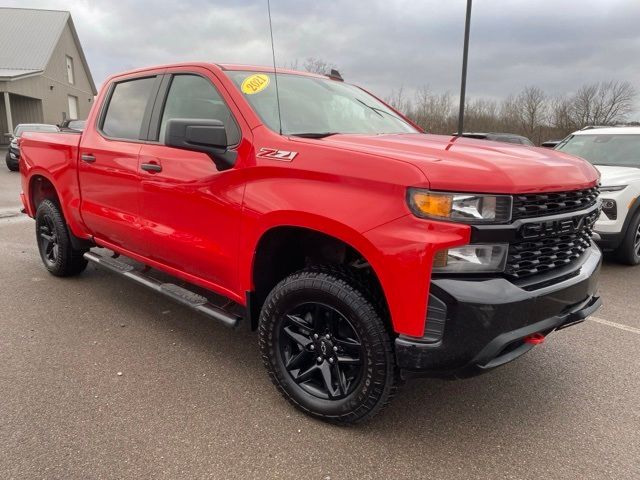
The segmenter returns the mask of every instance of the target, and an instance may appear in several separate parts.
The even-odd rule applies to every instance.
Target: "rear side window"
[[[240,131],[228,107],[211,82],[203,77],[191,74],[180,74],[173,77],[166,101],[161,121],[159,140],[164,143],[167,121],[174,118],[187,119],[219,120],[223,122],[226,128],[228,145],[236,145],[240,140]]]
[[[106,136],[116,138],[136,140],[140,138],[143,120],[148,103],[154,92],[154,88],[155,77],[144,78],[117,83],[111,95],[102,126],[102,131]]]

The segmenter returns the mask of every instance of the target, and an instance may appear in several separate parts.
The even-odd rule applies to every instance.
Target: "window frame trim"
[[[201,72],[190,70],[177,70],[167,72],[163,75],[164,79],[159,87],[153,109],[149,121],[149,127],[145,139],[145,143],[161,145],[167,147],[167,146],[159,137],[162,118],[170,90],[173,80],[176,76],[187,75],[197,76],[202,78],[208,82],[214,89],[226,107],[232,120],[234,123],[239,134],[237,142],[227,147],[228,150],[236,149],[241,143],[244,138],[242,128],[228,102],[223,95],[213,79]],[[157,140],[153,137],[158,136]]]

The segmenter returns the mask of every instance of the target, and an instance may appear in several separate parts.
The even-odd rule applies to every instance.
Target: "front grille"
[[[510,243],[505,274],[512,278],[517,279],[544,272],[559,267],[567,265],[578,259],[590,246],[591,229],[585,225],[582,229],[575,232],[557,235],[552,235],[532,240],[527,240]]]
[[[512,219],[515,220],[523,218],[528,218],[546,216],[581,210],[594,205],[597,201],[599,189],[596,187],[586,189],[562,192],[554,192],[534,194],[522,194],[514,195],[513,200],[513,210]]]

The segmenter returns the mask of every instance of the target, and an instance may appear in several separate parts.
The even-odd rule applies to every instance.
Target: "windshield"
[[[289,135],[315,136],[320,137],[335,133],[350,134],[418,133],[418,131],[385,105],[357,87],[334,80],[291,74],[277,74],[282,124],[282,134]],[[274,131],[280,131],[275,85],[274,74],[245,71],[227,71],[226,73],[232,80],[264,123]]]
[[[42,124],[35,124],[31,125],[27,124],[28,125],[18,125],[14,132],[14,137],[19,137],[25,132],[55,132],[59,131],[58,127],[54,125]]]
[[[640,135],[630,134],[592,134],[590,135],[575,135],[570,137],[559,145],[558,144],[557,150],[581,157],[595,165],[614,166],[623,166],[640,168]]]

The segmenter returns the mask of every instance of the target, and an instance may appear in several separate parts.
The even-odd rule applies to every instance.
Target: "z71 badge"
[[[258,157],[284,161],[292,161],[297,154],[297,152],[291,151],[279,150],[271,148],[261,148],[257,155]]]

